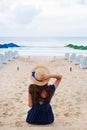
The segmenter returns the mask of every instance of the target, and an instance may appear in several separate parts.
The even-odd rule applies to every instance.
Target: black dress
[[[38,104],[33,104],[32,108],[28,111],[26,121],[27,123],[41,125],[49,124],[53,123],[54,119],[54,115],[50,104],[50,100],[49,102],[47,98],[41,98],[41,99],[43,103],[42,105]],[[54,92],[55,90],[55,86],[54,85],[50,85],[49,88],[50,89]]]

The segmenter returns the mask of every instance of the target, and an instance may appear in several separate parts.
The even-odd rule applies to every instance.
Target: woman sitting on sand
[[[27,123],[41,125],[49,124],[53,123],[54,119],[54,115],[50,104],[51,99],[55,91],[55,90],[58,86],[62,78],[62,77],[63,76],[59,75],[50,74],[49,70],[46,67],[42,66],[39,66],[35,67],[32,71],[31,78],[34,84],[30,84],[29,86],[28,99],[28,103],[29,107],[30,107],[32,108],[28,111],[26,121]],[[54,78],[56,79],[54,83],[52,85],[48,85],[48,80],[49,82],[50,78]]]

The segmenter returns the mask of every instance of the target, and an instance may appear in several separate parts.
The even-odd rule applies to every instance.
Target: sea
[[[69,44],[80,45],[82,45],[87,46],[87,37],[0,37],[0,44],[3,44],[14,43],[20,46],[20,47],[11,48],[1,49],[0,48],[0,53],[4,53],[4,52],[9,50],[16,51],[14,50],[18,51],[19,55],[22,56],[64,56],[66,52],[67,53],[73,53],[82,54],[87,56],[87,50],[78,50],[66,47],[65,46]]]

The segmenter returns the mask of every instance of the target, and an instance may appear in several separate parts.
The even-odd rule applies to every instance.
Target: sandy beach
[[[47,130],[51,129],[58,130],[87,130],[87,71],[82,69],[77,65],[75,65],[69,62],[62,57],[34,57],[30,56],[32,57],[21,57],[10,62],[6,64],[5,63],[1,69],[0,67],[0,130],[40,130],[42,129]],[[28,86],[31,82],[29,77],[31,69],[37,65],[43,65],[48,66],[51,72],[52,73],[56,73],[58,72],[63,75],[63,78],[53,97],[51,102],[55,118],[55,120],[53,124],[44,126],[30,125],[25,122],[28,109],[29,109],[27,101]],[[53,78],[52,80],[51,79],[49,83],[53,83]],[[72,67],[72,71],[70,71],[70,67]],[[19,70],[17,70],[17,67],[19,67]]]

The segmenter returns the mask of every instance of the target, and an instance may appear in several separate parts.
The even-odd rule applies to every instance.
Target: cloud
[[[29,0],[28,2],[26,1],[20,0],[22,1],[18,0],[13,1],[15,0],[9,0],[7,3],[7,0],[1,0],[0,3],[0,12],[1,18],[2,18],[4,23],[5,23],[5,19],[6,19],[8,24],[8,22],[11,23],[11,22],[15,24],[15,23],[22,24],[27,24],[31,22],[32,22],[33,18],[37,16],[40,12],[41,10],[34,5],[32,4],[34,3],[30,4],[31,2],[29,4]]]
[[[32,0],[10,0],[7,2],[7,0],[1,0],[0,3],[0,33],[1,35],[18,36],[57,36],[82,35],[87,35],[87,1],[85,0],[37,0],[39,1],[34,0],[30,1]]]
[[[86,5],[87,4],[87,0],[79,0],[78,2],[83,5]]]
[[[63,36],[78,35],[76,36],[81,35],[83,36],[84,34],[86,37],[86,34],[87,31],[84,30],[87,30],[87,16],[86,11],[87,11],[86,7],[80,5],[78,6],[71,7],[65,8],[60,8],[56,9],[58,8],[52,9],[54,8],[49,8],[49,10],[47,11],[45,10],[40,16],[35,19],[35,23],[34,21],[30,26],[29,30],[33,30],[35,35],[35,31],[37,36],[38,35],[40,34],[42,37],[43,35],[48,36]],[[39,19],[39,23],[38,21]]]
[[[14,19],[17,24],[27,24],[31,23],[35,16],[36,17],[40,12],[40,10],[34,7],[32,7],[25,5],[23,7],[23,5],[19,7],[16,7],[13,13],[14,13]]]

